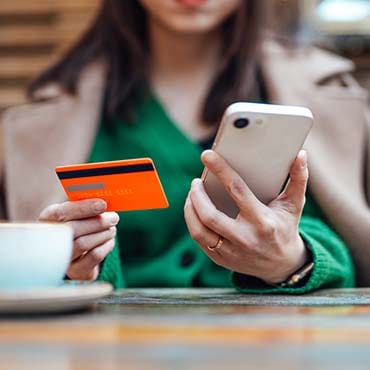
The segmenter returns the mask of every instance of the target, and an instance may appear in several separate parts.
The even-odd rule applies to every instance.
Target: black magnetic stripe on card
[[[65,171],[57,172],[57,176],[58,176],[60,180],[77,178],[99,176],[120,174],[142,172],[154,171],[154,166],[150,163],[145,164],[129,165],[111,167],[97,168],[78,170]]]

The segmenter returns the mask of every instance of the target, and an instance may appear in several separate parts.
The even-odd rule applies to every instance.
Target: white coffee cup
[[[73,244],[73,233],[71,227],[63,224],[43,223],[0,223],[0,289],[6,289],[38,287],[47,286],[56,286],[61,283],[71,259]]]

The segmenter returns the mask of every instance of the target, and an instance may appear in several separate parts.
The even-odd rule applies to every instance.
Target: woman
[[[125,1],[105,0],[95,22],[75,47],[58,63],[42,74],[30,88],[31,105],[10,110],[5,116],[4,211],[8,219],[36,219],[70,223],[74,230],[74,254],[66,276],[72,279],[88,280],[101,279],[111,281],[116,287],[133,286],[234,286],[246,292],[275,292],[302,293],[325,287],[350,287],[355,284],[351,258],[343,239],[350,245],[361,283],[367,283],[370,279],[367,269],[369,249],[365,232],[369,217],[362,172],[365,140],[365,95],[348,74],[354,69],[350,62],[314,49],[288,51],[271,41],[261,39],[260,21],[263,13],[261,0],[135,0]],[[212,205],[199,179],[203,167],[200,157],[202,150],[210,147],[221,115],[229,103],[239,100],[305,105],[313,110],[317,122],[307,143],[310,160],[311,178],[305,207],[305,192],[308,175],[306,154],[302,151],[292,165],[289,184],[283,193],[267,207],[261,204],[235,172],[214,151],[206,150],[202,155],[202,161],[222,182],[237,202],[241,211],[236,220],[229,219]],[[63,194],[53,174],[55,165],[111,160],[145,156],[154,158],[171,206],[170,209],[120,214],[105,212],[106,203],[98,199],[72,203],[63,201]]]

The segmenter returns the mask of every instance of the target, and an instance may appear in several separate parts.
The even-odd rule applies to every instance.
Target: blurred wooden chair
[[[57,58],[81,33],[86,27],[98,7],[101,0],[0,0],[0,110],[8,106],[25,102],[25,89],[30,80],[35,77],[38,73]]]

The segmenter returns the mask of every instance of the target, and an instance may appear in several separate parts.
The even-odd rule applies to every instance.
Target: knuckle
[[[270,218],[269,220],[268,218],[266,219],[258,225],[258,230],[259,234],[264,236],[265,237],[271,238],[275,236],[277,227],[276,223]]]
[[[237,198],[240,199],[241,197],[242,199],[245,194],[245,185],[242,179],[238,177],[233,179],[232,179],[228,187],[229,187],[229,191]]]
[[[70,202],[65,202],[67,203],[64,203],[57,205],[55,213],[57,220],[61,222],[67,221],[68,213],[70,213]]]
[[[249,234],[247,233],[240,232],[235,235],[235,240],[237,245],[238,245],[242,248],[243,252],[251,250],[253,245],[250,240],[251,238]]]
[[[105,211],[106,207],[106,202],[101,199],[89,199],[85,201],[83,201],[82,205],[83,205],[85,209],[83,210],[87,213],[98,214],[100,214]]]
[[[85,252],[88,248],[86,240],[86,238],[82,237],[78,237],[80,238],[75,239],[74,244],[74,249],[76,253],[81,254]]]
[[[238,243],[240,245],[240,249],[238,253],[234,253],[233,259],[234,258],[236,263],[240,262],[240,253],[243,253],[244,256],[248,256],[251,259],[256,257],[260,252],[260,245],[259,238],[253,237],[246,237],[244,238],[239,240]]]
[[[105,258],[105,254],[103,250],[100,248],[98,247],[94,249],[90,252],[90,258],[93,264],[97,264],[101,263],[104,259]]]
[[[217,227],[219,223],[219,220],[216,213],[214,212],[207,212],[203,217],[203,222],[208,226],[211,228]]]
[[[39,217],[40,220],[44,220],[45,221],[49,220],[63,222],[65,219],[65,214],[64,210],[63,205],[59,204],[54,204],[50,205],[42,211]]]

